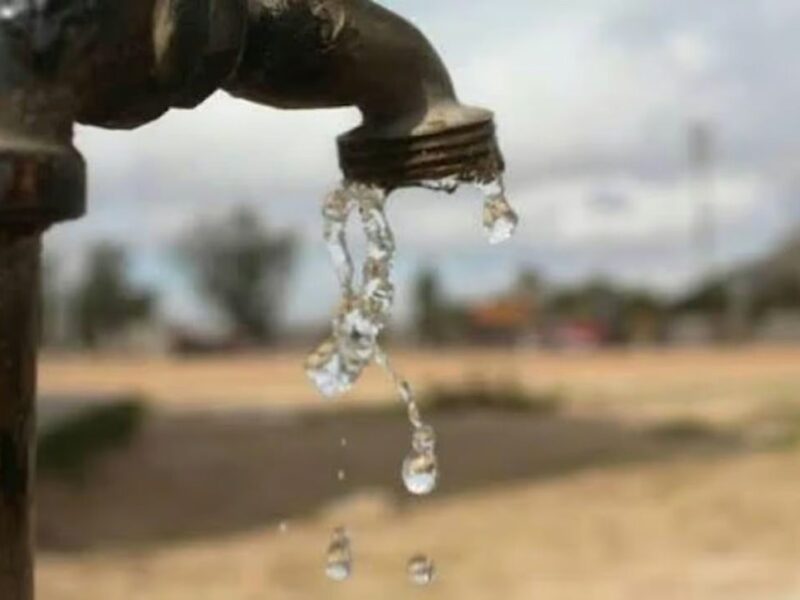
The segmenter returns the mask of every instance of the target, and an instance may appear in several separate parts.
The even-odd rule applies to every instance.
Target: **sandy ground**
[[[284,536],[271,527],[232,537],[167,546],[153,550],[94,552],[78,556],[45,556],[38,574],[42,599],[203,599],[412,598],[418,595],[446,599],[637,599],[800,599],[800,525],[798,521],[798,454],[778,456],[758,456],[734,461],[668,464],[607,472],[592,472],[546,483],[433,502],[400,513],[382,496],[364,496],[292,525]],[[343,585],[329,584],[321,574],[322,552],[329,529],[346,520],[355,532],[357,563],[353,580]],[[440,579],[429,588],[418,592],[406,583],[403,575],[405,558],[423,548],[438,560]]]
[[[705,416],[717,402],[724,413],[750,409],[754,399],[791,397],[796,393],[800,367],[800,347],[764,347],[735,349],[641,350],[594,353],[544,353],[523,350],[463,351],[448,349],[426,352],[401,350],[391,353],[395,364],[420,390],[441,383],[481,381],[514,381],[534,389],[557,390],[580,400],[578,408],[620,405],[622,412],[663,410],[684,411],[690,403],[700,405]],[[139,393],[154,400],[164,409],[198,408],[221,409],[248,407],[297,408],[320,406],[320,400],[302,373],[303,355],[299,353],[190,359],[88,356],[43,358],[39,385],[43,394],[68,394]],[[375,368],[368,371],[357,387],[342,403],[358,405],[385,401],[393,394],[383,374]]]
[[[441,382],[512,379],[536,388],[560,391],[567,400],[561,415],[544,418],[513,414],[481,413],[435,416],[442,437],[442,492],[422,501],[409,501],[398,487],[396,473],[407,435],[399,415],[370,413],[364,406],[387,401],[391,390],[374,372],[348,402],[329,412],[308,416],[323,403],[310,393],[299,369],[299,356],[248,357],[226,360],[185,361],[94,358],[47,359],[41,383],[45,393],[141,392],[152,400],[155,414],[135,445],[103,460],[83,483],[41,482],[39,597],[45,600],[152,600],[408,598],[468,599],[800,599],[800,448],[751,442],[766,420],[771,431],[800,406],[800,349],[761,348],[724,351],[689,351],[559,355],[458,352],[422,355],[403,352],[395,361],[421,388]],[[322,575],[323,553],[331,528],[345,522],[353,531],[357,563],[353,580],[336,586]],[[651,425],[689,418],[709,423],[726,435],[699,440],[662,440],[649,433]],[[406,559],[421,550],[436,559],[440,576],[430,588],[414,589],[404,577]],[[348,482],[339,485],[333,473],[343,463],[348,469]],[[352,440],[345,453],[335,444],[342,435]]]

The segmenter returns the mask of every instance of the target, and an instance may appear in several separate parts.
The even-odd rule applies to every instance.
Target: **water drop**
[[[337,342],[334,338],[329,338],[310,354],[306,361],[305,369],[308,376],[322,395],[328,399],[340,395],[350,389],[352,383],[344,366],[344,360],[339,350]]]
[[[402,466],[402,478],[406,488],[409,492],[415,495],[426,495],[432,493],[436,488],[438,481],[438,467],[436,455],[432,452],[419,452],[414,448],[405,459]]]
[[[483,224],[490,243],[493,244],[498,244],[506,241],[512,237],[519,223],[519,217],[507,201],[504,195],[488,196],[485,202],[483,210]]]
[[[349,578],[352,572],[352,554],[350,538],[346,530],[342,527],[339,527],[334,530],[331,541],[328,548],[325,572],[328,578],[335,581],[343,581]]]
[[[346,479],[346,473],[344,469],[340,469],[337,473],[337,479],[340,481],[345,481]]]
[[[435,579],[435,566],[432,560],[428,557],[422,554],[418,554],[410,558],[407,565],[407,573],[410,581],[414,584],[420,586],[424,586],[429,584]]]
[[[343,448],[348,446],[348,440],[346,437],[342,437],[340,441],[340,444]]]
[[[289,525],[287,521],[281,521],[278,526],[279,533],[281,534],[285,534],[287,533],[289,529]]]
[[[482,191],[485,197],[483,212],[483,226],[491,244],[498,244],[507,240],[514,234],[519,222],[519,217],[507,200],[503,178],[499,176],[492,180],[478,183],[477,187]]]

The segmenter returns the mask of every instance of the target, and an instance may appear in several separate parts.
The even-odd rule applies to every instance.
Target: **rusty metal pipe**
[[[0,596],[5,600],[33,600],[33,514],[34,492],[35,381],[36,348],[38,340],[40,245],[39,234],[11,234],[0,232]]]
[[[60,79],[58,66],[45,63],[38,49],[38,37],[45,34],[38,27],[43,24],[20,18],[0,18],[0,597],[4,600],[32,600],[34,596],[33,569],[33,521],[34,489],[36,354],[39,337],[40,234],[50,223],[79,216],[83,211],[85,192],[84,162],[71,143],[73,120],[73,95]],[[14,17],[12,6],[0,5],[0,17]]]

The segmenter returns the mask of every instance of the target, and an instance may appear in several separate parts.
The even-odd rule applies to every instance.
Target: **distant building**
[[[474,343],[495,344],[510,344],[529,343],[538,339],[537,322],[537,313],[535,301],[528,295],[514,295],[469,306],[466,310],[467,333],[470,341]]]
[[[562,321],[556,324],[548,331],[547,338],[549,344],[557,348],[571,350],[586,350],[598,348],[608,343],[609,337],[608,330],[601,321],[594,319],[572,319]]]

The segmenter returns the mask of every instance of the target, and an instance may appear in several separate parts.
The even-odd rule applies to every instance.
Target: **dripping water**
[[[483,227],[490,244],[498,244],[506,241],[512,237],[519,223],[519,217],[507,200],[503,179],[499,177],[489,182],[478,184],[478,188],[484,193],[483,218]]]
[[[432,583],[435,578],[435,566],[433,561],[429,557],[419,554],[411,557],[407,564],[407,574],[411,583],[420,586],[424,586]]]
[[[335,581],[343,581],[347,579],[351,576],[353,563],[350,536],[344,527],[337,527],[333,533],[327,551],[325,572],[328,578]]]
[[[439,478],[435,431],[423,419],[410,384],[394,368],[378,341],[390,318],[395,292],[391,277],[396,247],[394,237],[385,211],[388,192],[379,186],[350,181],[346,181],[326,198],[323,206],[324,238],[340,286],[341,302],[331,324],[331,334],[309,355],[305,366],[308,376],[324,397],[332,399],[349,391],[369,364],[374,361],[386,372],[406,408],[411,430],[411,449],[401,465],[402,482],[412,495],[425,495],[435,491]],[[490,243],[497,244],[511,238],[520,220],[507,200],[502,177],[493,180],[475,184],[484,194],[483,227]],[[334,531],[328,553],[327,574],[332,579],[343,580],[349,577],[352,568],[351,543],[346,530],[340,527]],[[366,256],[360,271],[360,279],[356,282],[356,270],[347,239],[347,225],[354,212],[358,213],[367,248]],[[422,585],[429,583],[434,577],[433,561],[418,554],[409,561],[408,574],[413,582]],[[422,187],[452,194],[462,183],[457,178],[448,178],[437,181],[423,182]],[[343,469],[336,474],[341,482],[347,478]],[[341,438],[341,447],[347,446],[347,439]]]

